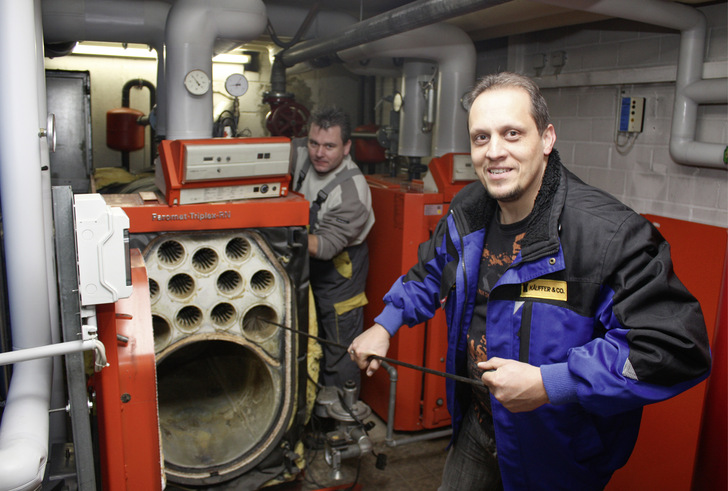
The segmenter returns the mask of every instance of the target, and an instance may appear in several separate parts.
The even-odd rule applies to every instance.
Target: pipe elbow
[[[0,489],[11,491],[22,491],[39,489],[43,479],[48,455],[47,448],[35,440],[18,438],[17,440],[9,440],[0,450]]]

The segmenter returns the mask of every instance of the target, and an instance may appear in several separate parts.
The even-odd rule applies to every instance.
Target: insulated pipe
[[[55,254],[53,208],[49,147],[48,137],[39,139],[41,164],[41,187],[43,194],[45,240],[47,272],[47,284],[49,299],[58,299],[58,286]],[[67,398],[63,360],[57,356],[53,361],[51,385],[51,407],[58,407],[66,404]],[[38,92],[44,96],[38,97],[38,118],[40,122],[46,121],[47,127],[49,117],[47,108],[46,87],[46,75],[44,57],[39,55],[36,59],[36,79],[38,83]],[[66,419],[64,414],[51,414],[49,424],[49,441],[51,445],[58,443],[65,443],[68,437]],[[59,343],[62,339],[59,305],[58,301],[50,301],[49,306],[49,314],[52,343]],[[41,8],[41,0],[35,0],[35,27],[34,32],[38,46],[44,46]]]
[[[426,79],[435,78],[437,71],[437,65],[425,62],[413,60],[409,60],[404,63],[402,74],[401,92],[404,102],[400,111],[398,154],[403,156],[414,157],[422,157],[430,155],[432,148],[432,131],[423,132],[423,122],[428,109],[421,82]]]
[[[165,89],[164,48],[166,19],[171,6],[168,1],[158,0],[42,0],[43,30],[46,43],[60,43],[75,42],[80,40],[87,41],[121,42],[147,44],[157,52],[157,112],[156,133],[163,136],[166,132],[166,112],[167,98]]]
[[[327,55],[396,34],[432,24],[510,1],[511,0],[417,0],[398,8],[393,9],[358,23],[333,36],[301,43],[281,54],[281,59],[285,66],[289,67],[301,62]]]
[[[211,138],[213,126],[212,88],[203,95],[192,95],[186,91],[183,82],[187,73],[194,69],[201,69],[211,78],[213,50],[216,37],[243,42],[256,38],[265,31],[267,23],[266,8],[261,0],[215,0],[202,3],[196,0],[177,0],[173,5],[167,18],[166,31],[166,75],[168,100],[175,102],[167,105],[167,127],[166,140]]]
[[[352,63],[356,61],[382,57],[392,58],[397,57],[430,60],[438,64],[437,87],[437,121],[433,133],[433,146],[430,156],[441,156],[447,153],[468,153],[470,149],[467,127],[467,113],[461,102],[464,95],[474,85],[475,77],[476,52],[471,39],[461,28],[444,23],[419,28],[338,52],[338,57],[346,62]]]
[[[13,68],[13,77],[0,77],[0,113],[13,116],[0,121],[0,203],[2,208],[10,317],[14,350],[50,344],[52,340],[48,288],[37,288],[48,280],[41,169],[42,165],[39,129],[47,125],[39,120],[39,100],[46,97],[39,89],[36,61],[43,58],[42,45],[38,40],[35,15],[39,15],[40,2],[0,0],[0,42],[11,49],[0,50],[0,65]],[[49,417],[52,359],[42,359],[15,364],[7,400],[0,425],[0,489],[24,490],[38,488],[42,481],[48,456]]]
[[[630,0],[537,0],[543,3],[591,12],[679,30],[681,34],[677,73],[672,125],[669,148],[671,157],[679,164],[728,170],[728,146],[721,144],[695,142],[698,102],[726,102],[725,87],[728,78],[717,79],[708,86],[717,91],[716,84],[722,84],[723,92],[717,100],[707,101],[700,95],[697,100],[690,97],[696,89],[690,87],[702,88],[704,83],[702,79],[706,34],[706,19],[699,10],[677,3],[661,0],[644,0],[637,2]]]
[[[284,6],[269,3],[266,7],[267,16],[275,33],[278,37],[294,37],[299,30],[303,21],[307,16],[310,10],[302,7]],[[319,10],[301,37],[305,40],[322,38],[340,32],[356,23],[357,19],[351,15],[339,12]]]

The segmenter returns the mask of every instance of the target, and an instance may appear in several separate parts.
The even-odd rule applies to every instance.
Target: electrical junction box
[[[76,194],[74,198],[74,214],[78,262],[79,288],[82,306],[113,303],[120,299],[129,297],[132,292],[129,241],[129,218],[121,208],[108,206],[100,194]]]
[[[643,128],[644,115],[645,97],[622,97],[620,110],[619,131],[622,132],[642,132]]]

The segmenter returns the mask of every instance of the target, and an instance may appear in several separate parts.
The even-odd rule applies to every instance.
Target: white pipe
[[[157,52],[158,58],[156,89],[157,120],[156,127],[157,134],[164,135],[166,131],[166,113],[167,95],[165,90],[164,49],[166,19],[171,6],[168,1],[160,0],[42,0],[43,30],[45,41],[49,43],[88,41],[120,42],[146,44],[150,46]]]
[[[46,284],[50,299],[58,299],[58,288],[55,258],[55,247],[54,243],[50,161],[48,137],[39,139],[41,166],[41,185],[43,196],[46,260],[48,266]],[[65,378],[65,373],[62,359],[58,357],[53,360],[51,399],[50,403],[51,407],[57,407],[65,405],[67,401]],[[51,415],[49,445],[65,443],[68,438],[65,414],[57,413]],[[52,342],[57,343],[61,341],[59,303],[52,300],[49,304],[49,312]],[[38,45],[43,47],[43,34],[41,8],[41,0],[34,0],[36,8],[35,15],[35,27],[34,31]],[[39,94],[46,94],[44,57],[37,57],[35,62]],[[46,97],[38,97],[38,117],[40,122],[48,121],[48,114]]]
[[[274,4],[266,5],[267,16],[277,36],[291,38],[296,35],[309,10],[303,7],[285,6]],[[356,23],[357,19],[351,15],[340,12],[319,10],[316,14],[309,27],[300,40],[325,37],[333,35]]]
[[[42,358],[51,357],[86,351],[95,350],[99,355],[99,359],[97,362],[97,367],[101,367],[105,366],[105,346],[97,339],[90,339],[88,340],[80,340],[57,343],[31,348],[22,349],[4,353],[0,353],[0,366],[22,362]]]
[[[14,48],[0,50],[0,66],[12,67],[13,77],[0,77],[0,114],[9,115],[0,122],[0,201],[3,212],[3,219],[10,322],[14,349],[30,348],[52,342],[48,288],[37,288],[46,282],[48,277],[46,258],[43,199],[39,131],[46,123],[39,121],[39,98],[45,98],[38,85],[36,63],[43,55],[35,35],[37,2],[0,0],[0,44]],[[17,364],[14,369],[5,409],[0,424],[0,490],[36,489],[42,481],[48,454],[49,418],[52,364],[50,358]]]
[[[244,42],[256,38],[264,31],[267,24],[266,9],[261,0],[218,0],[203,2],[195,0],[177,0],[172,7],[167,18],[166,31],[166,76],[169,101],[174,101],[167,106],[167,140],[208,138],[212,136],[213,119],[212,114],[212,89],[203,95],[193,95],[187,92],[183,83],[186,74],[193,69],[200,69],[212,77],[212,58],[215,39],[219,37]]]
[[[387,57],[397,57],[430,60],[438,63],[437,96],[437,123],[434,130],[432,156],[440,156],[452,152],[462,153],[470,150],[467,132],[467,113],[461,103],[461,99],[474,83],[476,53],[471,39],[459,28],[450,24],[440,23],[419,28],[338,52],[340,58],[349,63],[370,58]]]
[[[697,124],[697,110],[699,102],[725,102],[725,94],[714,100],[706,100],[702,95],[696,100],[691,97],[695,89],[689,89],[694,84],[702,84],[702,80],[706,35],[706,18],[699,10],[681,4],[663,0],[642,0],[638,2],[631,0],[538,0],[544,3],[642,22],[678,30],[681,32],[681,38],[677,69],[675,100],[669,148],[671,157],[679,164],[728,170],[728,163],[723,161],[724,155],[728,150],[728,145],[699,142],[695,142],[695,132]],[[717,90],[716,84],[722,84],[724,92],[728,78],[722,78],[710,83],[711,89]]]

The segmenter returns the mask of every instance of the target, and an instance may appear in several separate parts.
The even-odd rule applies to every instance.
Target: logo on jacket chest
[[[567,284],[565,281],[542,279],[537,279],[521,285],[521,292],[520,297],[525,298],[534,298],[561,301],[567,301]]]

